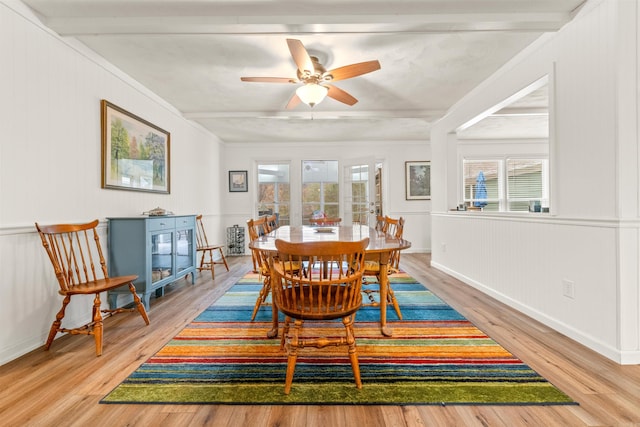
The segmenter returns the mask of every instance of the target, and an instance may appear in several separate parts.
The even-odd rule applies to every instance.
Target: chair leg
[[[94,298],[93,315],[93,329],[92,334],[94,335],[96,350],[96,356],[101,356],[102,352],[103,325],[103,321],[100,309],[101,302],[99,293],[96,293]]]
[[[133,283],[129,283],[129,288],[131,292],[133,295],[134,302],[139,312],[146,324],[147,325],[151,324],[150,323],[147,313],[144,306],[141,301],[141,300],[137,294],[135,287]]]
[[[303,321],[296,318],[294,327],[293,336],[289,339],[287,339],[286,345],[288,357],[285,384],[285,388],[284,393],[288,395],[290,392],[291,388],[297,360],[298,343],[300,332],[302,328]]]
[[[215,279],[215,275],[213,263],[213,258],[212,251],[213,250],[210,249],[206,250],[201,250],[202,254],[200,261],[200,265],[198,269],[199,271],[206,270],[210,270],[211,272],[212,280]],[[210,260],[206,261],[206,257],[207,253],[209,257],[209,259]]]
[[[259,295],[256,300],[256,301],[252,315],[251,320],[252,321],[254,320],[260,307],[266,300],[270,292],[270,277],[265,275],[263,282],[263,286],[260,291]]]
[[[57,313],[56,318],[52,324],[47,340],[45,344],[45,350],[49,350],[50,347],[61,326],[61,322],[65,314],[66,308],[70,301],[70,296],[66,295],[62,303],[62,306],[59,312]]]
[[[216,279],[215,278],[214,262],[213,255],[213,250],[210,250],[208,251],[209,255],[209,268],[210,266],[212,280]]]
[[[201,255],[200,264],[198,270],[201,271],[204,269],[205,251],[201,251]]]
[[[362,385],[360,372],[356,346],[355,341],[355,336],[353,328],[353,324],[355,320],[355,314],[341,319],[344,325],[346,330],[348,349],[349,356],[356,385],[356,389],[361,389]]]
[[[402,316],[400,308],[394,293],[390,286],[389,285],[388,292],[388,296],[390,299],[396,313],[400,321],[401,319],[402,321]]]
[[[221,257],[221,259],[227,271],[229,271],[229,267],[226,259],[223,252],[222,247],[219,247],[218,249],[220,253]]]

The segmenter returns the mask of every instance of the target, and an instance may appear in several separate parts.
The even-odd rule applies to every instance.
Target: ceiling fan
[[[381,68],[379,60],[368,61],[344,66],[327,71],[316,56],[310,55],[300,40],[292,39],[287,39],[287,43],[292,56],[297,66],[297,77],[288,78],[284,77],[240,77],[243,82],[284,83],[303,84],[296,91],[287,104],[286,109],[295,108],[301,101],[312,107],[320,102],[327,96],[351,106],[358,102],[356,98],[345,91],[329,83],[330,82],[347,79],[375,71]]]

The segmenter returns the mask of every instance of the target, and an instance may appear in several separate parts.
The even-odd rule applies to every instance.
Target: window
[[[339,217],[339,184],[338,161],[303,161],[302,166],[302,211],[303,223],[308,223],[309,218],[313,216],[315,212],[323,212],[328,217]]]
[[[270,163],[266,164],[260,163],[258,166],[258,198],[257,202],[259,215],[269,215],[274,213],[278,215],[278,221],[280,225],[286,225],[290,224],[290,187],[289,164]]]
[[[505,159],[463,160],[463,200],[467,206],[488,211],[505,211],[510,212],[534,210],[539,211],[544,207],[548,207],[549,195],[549,183],[548,160],[537,158],[507,158]]]
[[[499,173],[502,168],[502,160],[463,160],[464,177],[463,181],[464,185],[463,191],[465,204],[471,207],[480,208],[487,211],[499,211],[501,206],[502,182],[502,175]]]
[[[548,161],[544,159],[507,159],[506,163],[507,183],[507,201],[508,211],[529,211],[531,206],[535,208],[531,210],[541,211],[534,206],[548,206],[548,168]]]

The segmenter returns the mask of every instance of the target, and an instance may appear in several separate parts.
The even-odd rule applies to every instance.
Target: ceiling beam
[[[116,35],[199,34],[330,34],[341,33],[439,33],[479,31],[556,31],[571,19],[571,13],[555,12],[540,13],[522,12],[508,13],[410,13],[326,15],[198,15],[194,16],[182,15],[171,16],[149,14],[142,16],[121,15],[117,13],[106,16],[51,16],[44,20],[47,26],[63,36]]]
[[[391,1],[375,0],[305,0],[287,1],[265,0],[202,0],[194,1],[172,0],[91,0],[25,0],[42,19],[46,25],[62,35],[69,36],[119,34],[273,34],[339,33],[362,32],[368,33],[409,32],[423,33],[469,31],[555,31],[568,22],[587,0],[397,0]]]
[[[386,119],[393,118],[402,119],[406,118],[419,119],[423,119],[427,121],[438,119],[447,112],[443,110],[409,110],[365,111],[359,110],[357,111],[309,111],[305,112],[283,111],[255,111],[217,112],[209,111],[183,113],[184,117],[191,120],[204,119],[256,118],[273,119],[290,119],[294,118],[307,119],[340,119],[344,118],[355,119]]]

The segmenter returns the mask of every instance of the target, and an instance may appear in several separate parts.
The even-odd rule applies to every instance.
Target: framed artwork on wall
[[[162,193],[170,194],[170,133],[139,117],[105,100],[101,100],[101,115],[102,171],[101,184],[102,188]]]
[[[246,170],[242,171],[229,171],[229,192],[248,192],[248,180],[247,173],[249,173]]]
[[[430,172],[430,161],[405,161],[406,187],[406,200],[426,200],[431,199]]]

